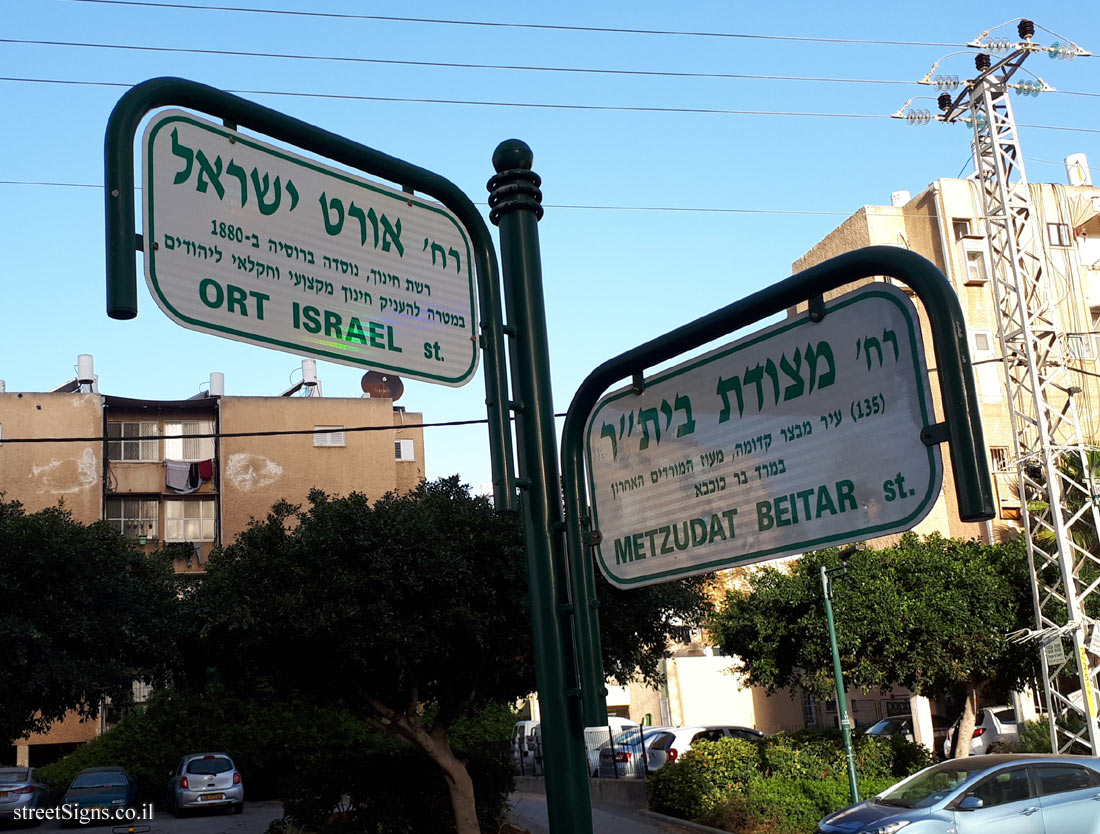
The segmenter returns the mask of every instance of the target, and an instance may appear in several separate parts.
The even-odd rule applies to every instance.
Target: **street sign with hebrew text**
[[[164,312],[183,327],[245,342],[451,386],[463,385],[473,377],[478,358],[474,270],[469,239],[459,220],[443,206],[288,151],[180,110],[165,110],[154,115],[144,134],[143,186],[145,271],[150,293]]]
[[[626,387],[602,398],[587,422],[585,452],[598,562],[608,580],[620,587],[634,587],[912,529],[931,509],[940,494],[942,463],[938,447],[924,443],[921,433],[935,422],[916,307],[899,288],[876,282],[828,302],[824,319],[815,323],[807,315],[791,318],[646,379],[641,395]]]

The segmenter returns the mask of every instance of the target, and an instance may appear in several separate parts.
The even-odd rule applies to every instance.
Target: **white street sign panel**
[[[625,589],[912,529],[930,511],[940,493],[942,463],[938,446],[927,446],[919,439],[922,429],[935,423],[917,311],[905,294],[889,284],[874,283],[827,303],[827,317],[815,324],[805,315],[787,320],[653,376],[640,396],[627,388],[605,396],[591,413],[586,430],[586,459],[600,567],[611,583]]]
[[[1066,657],[1064,648],[1060,635],[1043,644],[1043,650],[1048,666],[1055,666],[1060,665],[1066,662]]]
[[[471,245],[459,220],[444,207],[256,140],[183,111],[166,110],[153,117],[144,134],[143,182],[145,271],[151,294],[164,312],[183,327],[250,343],[451,386],[463,385],[473,377],[477,363],[477,321]]]

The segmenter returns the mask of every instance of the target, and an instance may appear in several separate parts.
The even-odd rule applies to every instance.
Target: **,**
[[[819,823],[818,834],[933,834],[971,834],[994,831],[1015,834],[1100,834],[1100,757],[1033,754],[993,754],[943,762],[916,773],[874,797],[828,816]]]
[[[169,804],[175,816],[180,817],[190,811],[212,808],[230,809],[238,815],[244,811],[244,790],[242,777],[229,756],[221,752],[188,754],[181,758],[174,772],[170,775]]]

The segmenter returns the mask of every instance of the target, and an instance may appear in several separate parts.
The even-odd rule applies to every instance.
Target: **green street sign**
[[[184,111],[167,109],[154,115],[144,133],[143,186],[145,275],[153,299],[170,318],[189,329],[349,365],[389,371],[428,382],[460,387],[473,377],[478,362],[475,284],[470,242],[460,221],[443,206],[254,139]]]
[[[626,387],[602,398],[587,419],[585,457],[594,528],[598,530],[597,561],[609,581],[624,589],[912,529],[932,508],[940,494],[942,463],[938,446],[924,444],[921,433],[935,423],[917,311],[907,296],[893,285],[875,283],[828,302],[824,319],[816,324],[807,315],[787,320],[646,379],[641,395]]]

